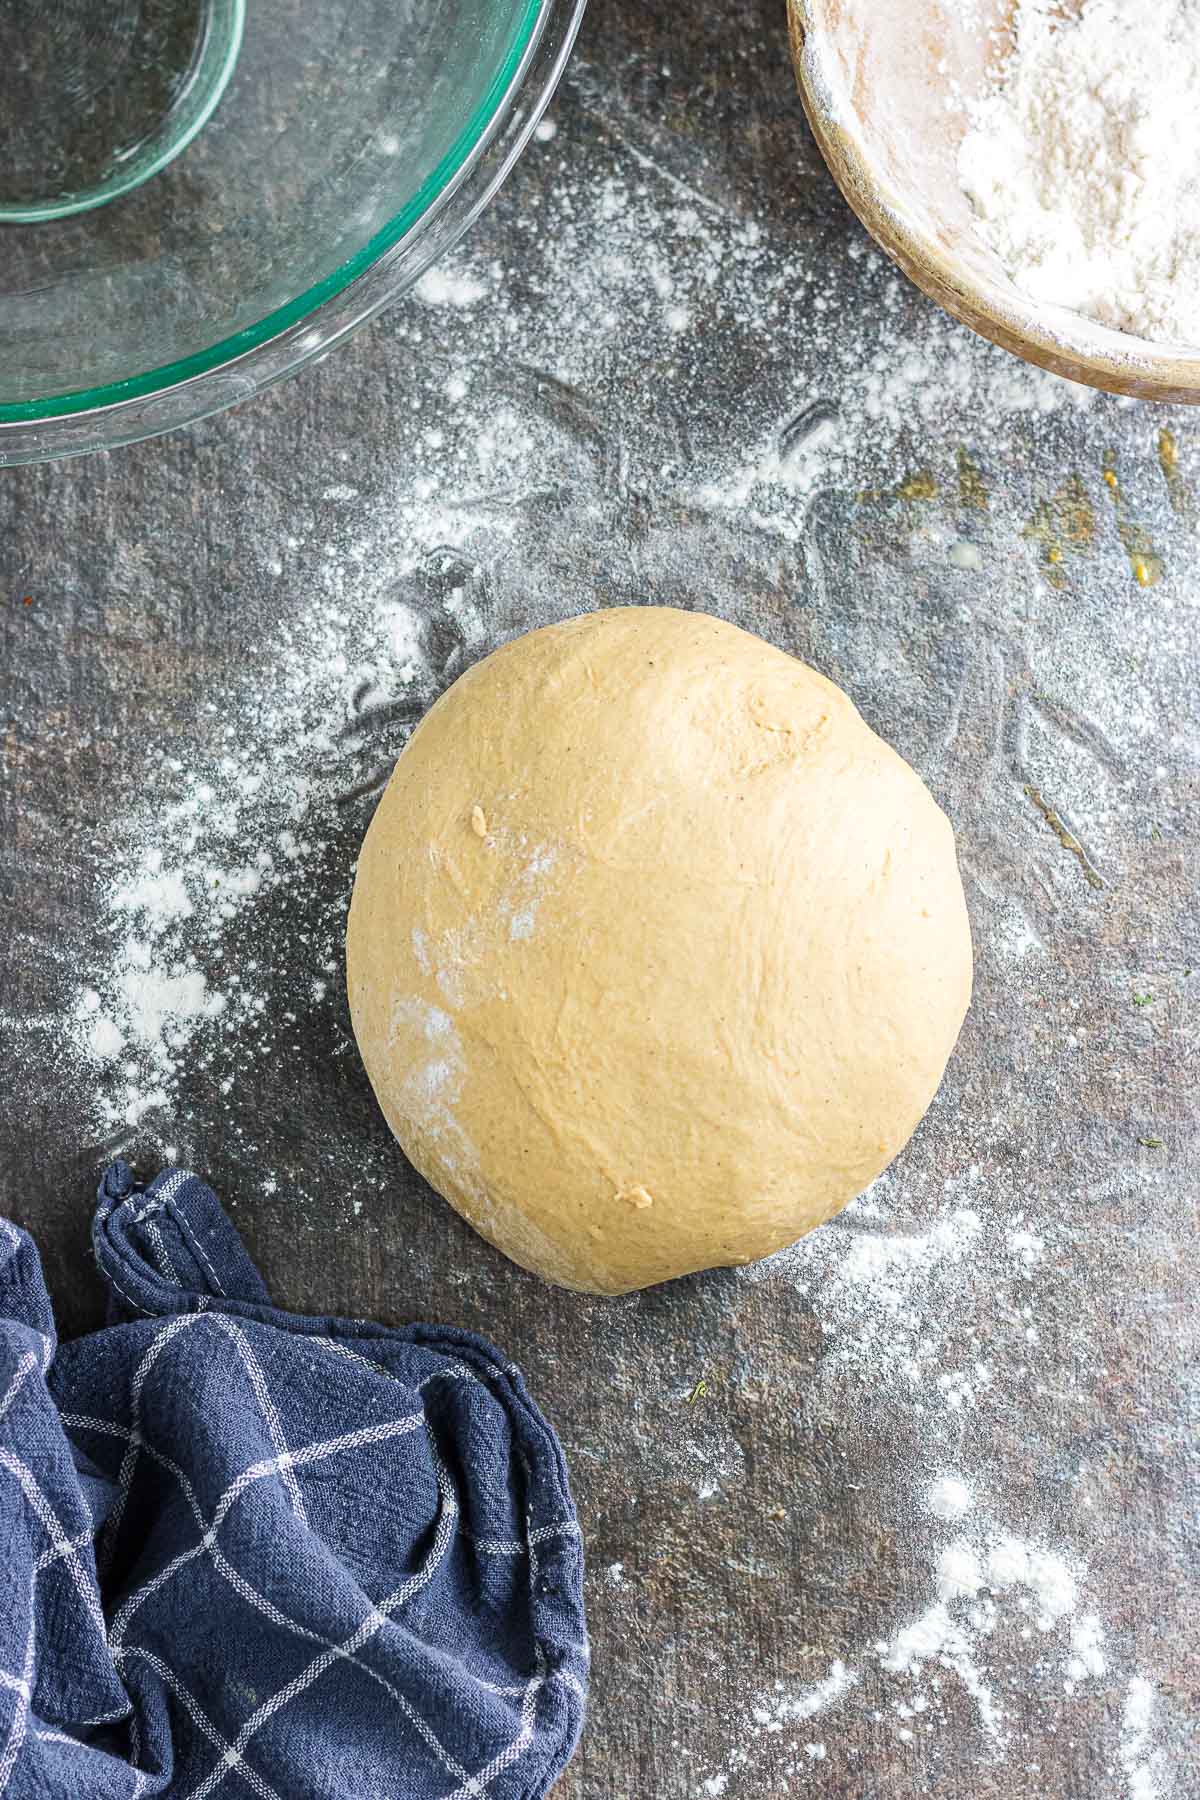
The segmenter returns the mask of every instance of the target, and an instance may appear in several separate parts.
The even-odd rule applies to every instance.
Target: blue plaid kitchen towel
[[[213,1192],[193,1174],[169,1170],[143,1189],[119,1161],[105,1174],[93,1227],[97,1260],[110,1289],[110,1325],[59,1347],[38,1257],[29,1236],[0,1218],[0,1794],[14,1800],[238,1800],[538,1800],[570,1759],[582,1724],[587,1676],[581,1545],[561,1448],[514,1367],[468,1331],[297,1317],[274,1310],[259,1275]]]

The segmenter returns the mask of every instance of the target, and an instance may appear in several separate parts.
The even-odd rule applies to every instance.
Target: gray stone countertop
[[[595,0],[551,123],[457,256],[381,322],[284,387],[189,432],[106,457],[0,475],[0,819],[3,1210],[36,1233],[65,1332],[96,1324],[101,1302],[85,1229],[98,1166],[118,1147],[150,1172],[170,1155],[204,1170],[227,1201],[278,1301],[296,1309],[463,1322],[507,1346],[564,1434],[585,1529],[595,1670],[589,1730],[560,1793],[571,1800],[766,1800],[810,1793],[864,1800],[1178,1800],[1200,1793],[1196,1231],[1198,719],[1200,418],[1076,392],[968,336],[912,290],[865,238],[818,161],[794,93],[781,6]],[[406,1167],[377,1113],[349,1037],[338,951],[354,856],[381,782],[416,717],[457,671],[507,634],[602,603],[653,601],[712,610],[756,630],[829,674],[924,776],[955,822],[977,945],[977,997],[941,1094],[907,1151],[865,1200],[796,1249],[751,1272],[717,1272],[609,1303],[548,1290],[481,1243]]]

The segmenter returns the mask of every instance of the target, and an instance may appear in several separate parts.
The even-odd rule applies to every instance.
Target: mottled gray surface
[[[294,1308],[462,1321],[509,1346],[564,1433],[586,1528],[596,1671],[589,1731],[560,1793],[575,1800],[750,1800],[806,1792],[870,1799],[1146,1800],[1200,1794],[1195,1240],[1198,759],[1196,523],[1200,420],[1099,399],[1086,408],[943,321],[867,247],[817,160],[794,96],[779,8],[595,0],[550,142],[536,146],[453,268],[481,291],[467,307],[409,303],[293,384],[191,432],[106,458],[0,476],[3,771],[1,785],[4,1210],[36,1232],[66,1331],[96,1323],[100,1299],[85,1247],[89,1196],[101,1158],[118,1143],[150,1169],[172,1144],[225,1194],[278,1299]],[[707,607],[760,631],[846,685],[870,721],[919,767],[955,821],[978,944],[977,998],[939,1101],[876,1196],[758,1277],[721,1272],[605,1304],[548,1290],[489,1250],[411,1175],[385,1133],[351,1046],[339,981],[315,999],[310,975],[334,948],[373,788],[432,692],[502,635],[606,600]],[[333,736],[309,819],[303,876],[265,890],[220,943],[222,967],[253,964],[266,1014],[212,1035],[136,1130],[105,1122],[112,1073],[81,1062],[67,1017],[114,960],[105,886],[193,770],[212,765],[226,717],[267,766],[253,695],[273,690],[293,621],[301,663],[314,604],[341,588],[346,609],[407,605],[419,625],[419,673],[377,705],[327,669],[313,690]],[[1011,1537],[1065,1559],[1078,1590],[1042,1629],[1028,1584],[950,1603],[963,1641],[908,1675],[892,1671],[898,1632],[935,1604],[938,1558],[960,1535],[983,1562]],[[959,1525],[929,1515],[929,1482],[956,1473],[976,1502]],[[1071,1629],[1094,1614],[1105,1661],[1071,1671]],[[817,1691],[839,1660],[848,1685],[828,1706]]]

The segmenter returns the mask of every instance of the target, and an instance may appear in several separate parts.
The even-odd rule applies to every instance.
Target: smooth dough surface
[[[718,618],[641,606],[588,614],[511,641],[464,674],[431,709],[404,750],[367,834],[357,872],[347,940],[350,1001],[360,1050],[388,1122],[419,1172],[485,1236],[519,1263],[560,1285],[616,1294],[710,1266],[747,1263],[787,1244],[831,1216],[879,1174],[905,1144],[935,1093],[971,997],[969,924],[949,824],[914,771],[868,728],[844,692],[794,658]]]

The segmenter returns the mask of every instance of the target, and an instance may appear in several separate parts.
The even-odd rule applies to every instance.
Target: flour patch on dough
[[[532,937],[536,920],[536,907],[528,906],[511,915],[509,923],[509,939],[514,942],[526,941]]]
[[[432,942],[425,930],[414,929],[413,950],[422,974],[432,974],[444,1002],[455,1012],[493,997],[497,993],[491,911],[507,922],[507,939],[513,944],[528,942],[535,934],[539,908],[550,891],[549,878],[564,860],[560,849],[549,843],[539,843],[530,851],[528,835],[507,832],[502,825],[489,824],[486,852],[499,858],[502,865],[520,865],[498,899],[487,910],[475,903],[462,923],[444,931]]]
[[[535,850],[517,877],[512,890],[500,903],[501,916],[508,918],[508,938],[513,943],[525,942],[533,937],[540,905],[547,892],[547,878],[559,864],[561,852],[552,845],[544,844]],[[527,840],[523,839],[521,849],[523,854]]]
[[[451,1017],[445,1010],[416,998],[400,996],[393,1005],[390,1038],[391,1051],[399,1058],[411,1057],[396,1098],[412,1129],[432,1145],[448,1166],[463,1176],[479,1166],[478,1153],[455,1112],[461,1096],[466,1064],[460,1037]]]

